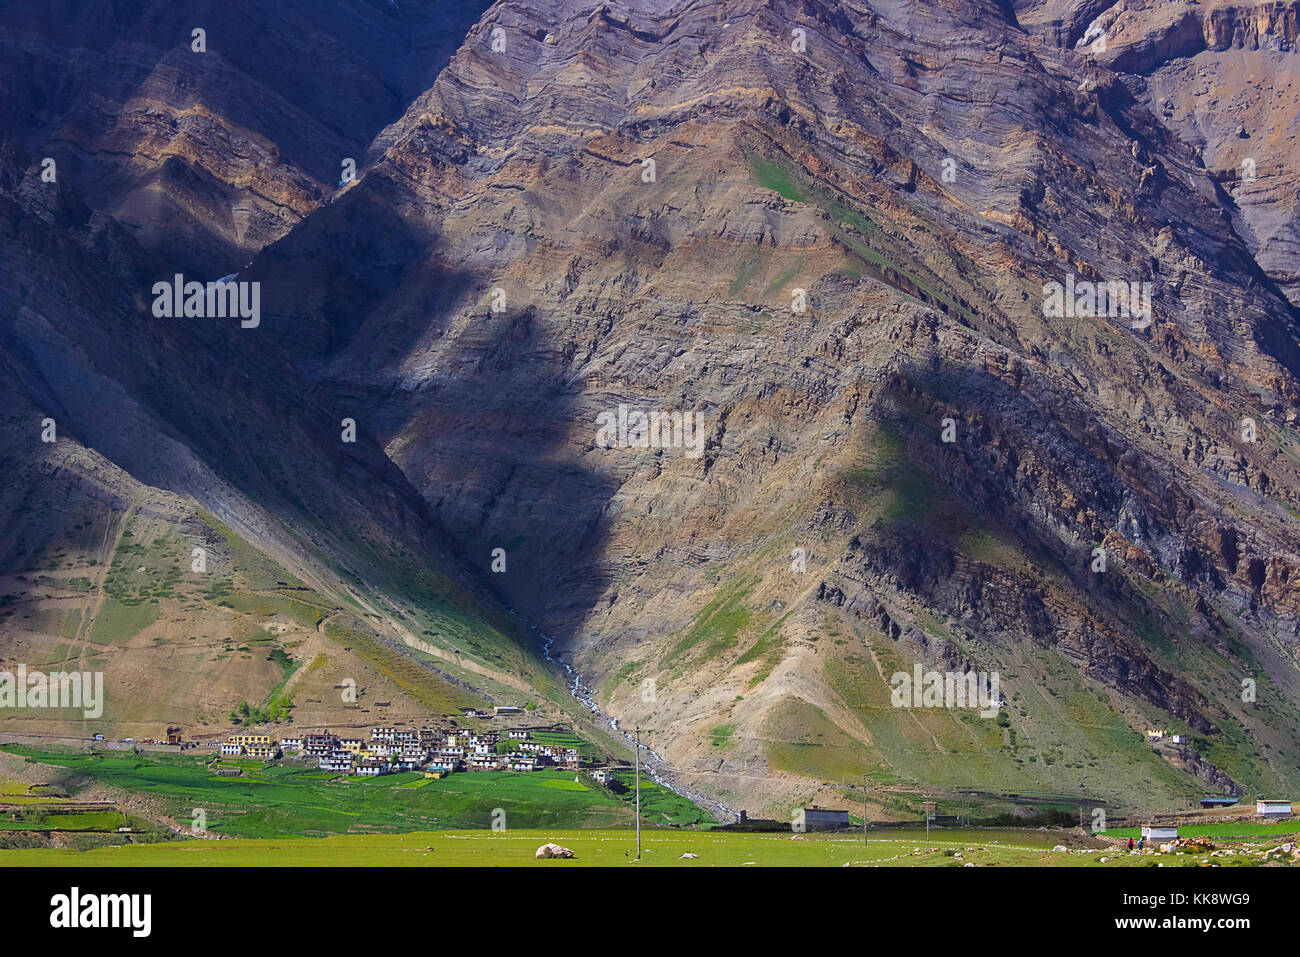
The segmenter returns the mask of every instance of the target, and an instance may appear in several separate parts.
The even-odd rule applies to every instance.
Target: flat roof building
[[[1288,815],[1292,813],[1292,806],[1290,800],[1257,800],[1256,813],[1260,815]]]
[[[802,809],[803,826],[808,830],[829,829],[849,826],[850,822],[847,810],[828,809],[811,806]]]
[[[1156,840],[1171,840],[1178,837],[1178,827],[1166,825],[1144,825],[1141,829],[1141,833],[1142,837],[1149,841]]]

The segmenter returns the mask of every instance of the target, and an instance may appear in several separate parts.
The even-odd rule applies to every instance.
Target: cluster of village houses
[[[458,771],[492,770],[531,771],[548,766],[575,769],[582,765],[578,748],[535,740],[531,729],[488,731],[447,730],[431,728],[405,729],[372,727],[369,739],[341,737],[326,730],[297,737],[275,740],[267,733],[237,733],[218,746],[220,755],[274,760],[284,754],[316,761],[319,769],[358,776],[375,776],[396,771],[422,771],[435,778]]]

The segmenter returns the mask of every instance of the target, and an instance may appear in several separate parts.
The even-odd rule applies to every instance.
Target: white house
[[[338,738],[327,731],[319,734],[306,734],[303,739],[304,750],[311,756],[325,756],[337,746]]]
[[[327,756],[320,758],[317,766],[322,770],[340,772],[348,772],[352,770],[353,758],[352,753],[341,749],[335,749]]]
[[[1144,825],[1141,829],[1141,833],[1142,837],[1149,841],[1171,840],[1178,837],[1178,826],[1149,825]]]
[[[1292,806],[1290,801],[1286,800],[1257,800],[1256,813],[1259,815],[1290,815],[1292,812]]]

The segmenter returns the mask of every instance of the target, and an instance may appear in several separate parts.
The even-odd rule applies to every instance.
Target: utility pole
[[[640,763],[639,759],[640,739],[640,730],[638,727],[635,731],[635,762],[636,770],[635,793],[635,809],[637,849],[636,860],[640,861],[642,854],[640,810]]]
[[[868,775],[864,772],[864,801],[863,824],[864,847],[868,847],[868,841],[867,837],[868,831],[868,811],[869,789]]]

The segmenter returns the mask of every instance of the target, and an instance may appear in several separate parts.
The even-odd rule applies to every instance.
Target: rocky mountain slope
[[[0,578],[6,668],[104,670],[109,710],[88,720],[81,711],[5,712],[8,729],[47,735],[97,731],[156,736],[162,723],[183,724],[192,735],[229,728],[228,713],[242,704],[279,716],[292,701],[298,720],[314,724],[368,724],[374,712],[420,718],[493,699],[522,704],[540,694],[569,703],[535,651],[521,648],[522,630],[453,551],[425,503],[373,441],[344,442],[343,415],[284,359],[250,339],[238,319],[167,322],[154,316],[149,295],[157,267],[123,226],[86,206],[64,180],[45,184],[33,159],[8,142],[0,144],[0,222],[7,265],[0,283],[7,311],[0,341],[5,380],[3,574]]]
[[[1219,43],[1190,43],[1164,6],[751,0],[676,3],[506,0],[486,9],[433,82],[395,111],[378,95],[325,150],[341,153],[373,128],[355,180],[326,202],[304,185],[301,205],[258,231],[216,229],[209,245],[125,211],[136,184],[107,199],[86,183],[92,215],[39,238],[50,249],[73,231],[112,233],[114,252],[138,247],[143,271],[86,280],[119,291],[121,334],[109,323],[90,355],[195,456],[293,534],[304,515],[351,514],[368,535],[411,534],[485,608],[488,588],[544,627],[623,727],[642,726],[668,774],[728,805],[781,815],[803,800],[862,800],[839,786],[865,777],[882,809],[907,814],[924,793],[1051,794],[1121,806],[1159,806],[1202,790],[1282,790],[1296,782],[1300,366],[1282,155],[1272,185],[1243,193],[1223,173],[1239,160],[1220,131],[1198,125],[1199,75]],[[143,274],[202,264],[212,277],[245,250],[253,260],[237,279],[262,284],[262,324],[246,331],[168,325],[166,346],[128,335]],[[999,672],[1006,703],[997,719],[962,710],[891,707],[891,677],[920,663],[925,670]],[[156,448],[110,422],[81,440],[145,484],[183,493],[218,515],[219,485],[159,475]],[[1049,284],[1134,283],[1133,312],[1051,307]],[[75,342],[92,319],[32,305],[28,283],[7,294],[6,325],[32,351],[34,310]],[[694,429],[642,444],[618,424],[654,411],[680,414]],[[1284,13],[1249,13],[1261,50],[1291,57]],[[1237,112],[1248,139],[1286,137],[1253,121],[1280,121],[1298,99],[1284,85],[1276,108]],[[251,539],[276,543],[295,572],[321,543],[253,527]],[[387,590],[378,628],[424,613],[425,596]],[[356,419],[361,461],[330,451],[342,416]],[[295,156],[290,134],[266,122],[240,134]],[[1144,729],[1184,732],[1188,745],[1153,751]],[[142,115],[120,114],[116,137],[143,143]],[[1236,13],[1200,6],[1187,15],[1205,31]],[[343,576],[359,592],[385,565],[376,560]],[[211,140],[178,161],[212,173]],[[265,190],[213,173],[241,198]],[[288,461],[336,463],[307,476]],[[496,669],[540,683],[539,668]],[[15,193],[36,194],[31,165]]]
[[[123,0],[93,5],[61,1],[43,4],[10,4],[0,11],[0,125],[28,151],[55,159],[89,205],[110,214],[150,250],[186,271],[217,270],[203,277],[214,279],[233,271],[330,198],[341,183],[346,159],[358,162],[376,132],[430,84],[487,4],[484,0],[452,5],[300,0],[271,4]]]

